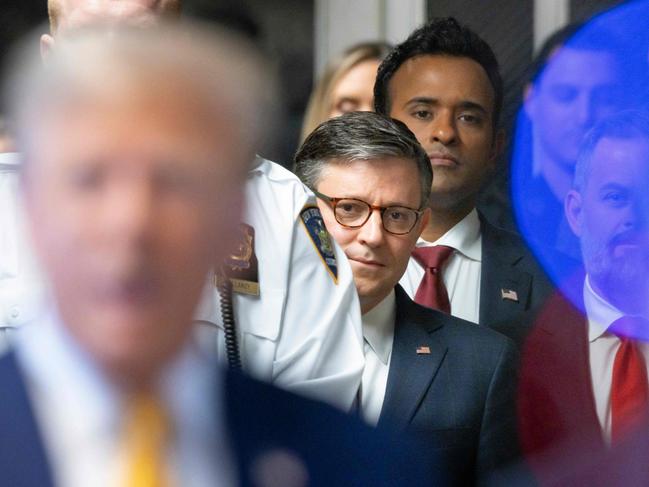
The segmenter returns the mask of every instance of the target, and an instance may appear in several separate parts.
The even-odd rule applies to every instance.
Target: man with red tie
[[[446,459],[445,471],[452,485],[472,485],[516,459],[519,451],[516,436],[514,399],[516,354],[513,343],[496,332],[413,302],[398,284],[417,240],[430,215],[428,207],[432,173],[426,154],[404,124],[371,112],[355,112],[325,121],[308,136],[295,157],[296,174],[316,193],[326,227],[349,259],[361,305],[365,366],[357,399],[358,410],[367,423],[417,432],[426,443],[425,452],[440,452]]]
[[[497,61],[490,47],[473,32],[451,18],[434,20],[415,31],[385,59],[378,70],[375,88],[375,107],[377,112],[401,120],[410,128],[426,151],[434,174],[430,208],[433,214],[425,227],[401,284],[409,295],[421,304],[441,310],[472,322],[487,326],[512,319],[542,302],[551,288],[544,275],[519,237],[490,225],[476,209],[476,201],[480,188],[493,171],[503,145],[504,135],[497,127],[503,95],[503,89]]]
[[[579,276],[563,289],[564,295],[553,295],[536,320],[536,325],[525,344],[519,396],[520,427],[524,449],[537,466],[597,445],[601,448],[620,443],[649,420],[649,385],[647,379],[647,359],[649,355],[649,195],[646,190],[649,179],[649,115],[640,112],[626,111],[605,119],[589,133],[579,155],[573,186],[565,201],[566,218],[580,242],[585,275]]]

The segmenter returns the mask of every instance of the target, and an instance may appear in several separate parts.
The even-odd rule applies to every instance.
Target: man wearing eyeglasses
[[[447,454],[449,475],[459,484],[474,483],[515,459],[517,447],[514,419],[513,390],[515,352],[510,340],[491,330],[415,303],[398,284],[421,232],[430,217],[429,203],[432,173],[427,155],[405,124],[370,112],[355,112],[324,122],[309,135],[295,157],[296,174],[315,192],[327,228],[349,259],[360,299],[366,363],[358,396],[358,408],[364,419],[371,424],[418,431],[429,442],[431,452],[441,450]]]

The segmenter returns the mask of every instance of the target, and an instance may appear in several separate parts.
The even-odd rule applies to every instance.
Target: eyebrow
[[[338,102],[335,104],[339,104],[343,102],[349,102],[356,103],[359,101],[359,97],[351,96],[345,96],[335,101]]]
[[[404,203],[398,202],[391,202],[379,206],[383,208],[394,207],[399,207],[411,209],[418,209]],[[341,200],[347,199],[358,200],[369,204],[371,204],[364,199],[360,197],[354,196],[343,196],[339,197],[331,197],[332,199]]]
[[[599,193],[602,193],[612,190],[625,191],[629,191],[629,187],[624,185],[617,182],[607,182],[597,189]]]
[[[479,103],[471,100],[463,100],[456,105],[461,109],[465,109],[474,110],[478,111],[487,116],[489,115],[489,111],[485,107]],[[405,105],[407,107],[413,105],[419,104],[432,105],[439,105],[439,101],[437,98],[429,97],[414,97],[408,101]]]

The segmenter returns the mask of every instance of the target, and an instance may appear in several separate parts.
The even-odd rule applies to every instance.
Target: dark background
[[[267,54],[275,65],[279,79],[279,105],[281,109],[275,128],[278,135],[273,146],[267,149],[264,155],[288,167],[296,147],[303,114],[313,82],[314,61],[314,1],[303,0],[184,0],[184,13],[202,18],[226,22],[253,38]],[[512,122],[520,103],[528,66],[533,54],[533,0],[492,0],[477,2],[473,0],[429,0],[427,9],[428,17],[452,15],[473,28],[492,45],[500,61],[506,89],[502,125],[511,133]],[[13,42],[46,20],[46,0],[3,0],[3,8],[0,17],[0,57],[4,60]],[[570,21],[585,20],[595,14],[622,2],[618,0],[570,0]],[[496,187],[486,191],[486,204],[507,205],[506,198],[500,189],[509,176],[505,156],[500,164]],[[506,217],[495,217],[502,225],[511,226]]]

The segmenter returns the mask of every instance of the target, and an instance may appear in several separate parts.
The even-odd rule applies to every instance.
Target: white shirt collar
[[[98,369],[81,349],[75,344],[73,339],[62,326],[57,315],[49,310],[35,323],[30,323],[20,329],[16,334],[16,351],[20,365],[24,368],[28,389],[49,398],[57,398],[57,404],[50,405],[56,408],[67,404],[70,417],[83,417],[85,426],[92,425],[97,435],[105,435],[119,429],[119,398],[105,380]],[[89,438],[93,431],[87,431]]]
[[[20,153],[14,152],[10,152],[6,153],[0,153],[0,170],[5,168],[16,170],[20,165]]]
[[[595,292],[591,285],[589,277],[587,274],[584,284],[583,294],[585,309],[588,319],[588,325],[589,342],[593,342],[602,336],[613,322],[625,315],[619,310]]]
[[[364,338],[384,365],[388,364],[392,348],[396,315],[396,308],[395,293],[394,288],[387,297],[373,308],[362,316],[362,326]]]
[[[16,333],[16,352],[43,436],[46,448],[51,457],[56,483],[63,485],[86,485],[88,470],[95,472],[94,485],[115,485],[120,473],[124,467],[120,449],[123,403],[123,396],[108,380],[83,349],[77,345],[55,313],[50,314],[22,327]],[[235,485],[236,479],[235,464],[229,447],[223,409],[221,375],[217,372],[216,365],[199,355],[189,344],[162,373],[159,383],[159,393],[172,418],[175,433],[169,454],[169,474],[181,484],[190,486],[205,485]]]
[[[474,208],[471,212],[434,242],[429,242],[420,237],[416,246],[421,247],[437,245],[445,245],[453,248],[468,258],[481,263],[481,256],[482,252],[481,243],[480,220],[476,209]]]
[[[71,417],[79,414],[86,418],[85,427],[92,426],[97,434],[113,435],[120,430],[122,398],[86,353],[78,346],[62,324],[56,313],[49,311],[36,323],[31,323],[21,328],[16,335],[16,349],[20,365],[25,369],[29,390],[35,390],[49,398],[59,398]],[[220,391],[215,380],[221,376],[214,373],[217,365],[200,355],[190,344],[164,372],[160,382],[160,393],[177,425],[181,428],[192,426],[202,428],[215,421],[206,419],[216,417],[214,408],[221,403],[213,404],[213,396],[206,397],[206,392]],[[86,431],[89,436],[93,431]]]

